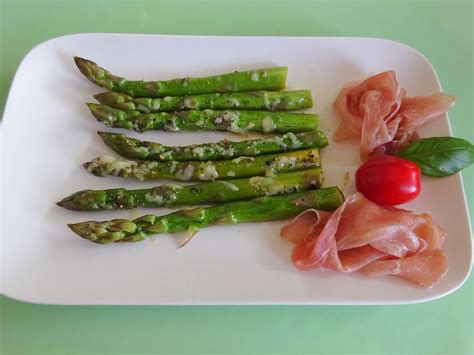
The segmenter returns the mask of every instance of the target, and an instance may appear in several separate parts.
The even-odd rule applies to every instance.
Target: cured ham
[[[303,212],[281,230],[281,237],[295,244],[291,258],[295,267],[300,270],[308,270],[322,268],[348,273],[359,270],[368,276],[396,275],[423,286],[430,287],[436,284],[447,272],[447,258],[441,248],[447,233],[432,219],[428,213],[420,214],[397,208],[380,206],[368,200],[360,192],[349,196],[343,204],[332,213],[309,210]]]
[[[420,96],[409,98],[408,97],[403,99],[400,109],[397,113],[397,117],[399,117],[401,122],[399,129],[410,134],[412,134],[418,126],[428,123],[432,121],[441,115],[449,111],[453,106],[455,102],[455,96],[442,93],[435,93],[428,96]]]
[[[454,96],[441,93],[435,93],[428,96],[406,97],[406,91],[398,85],[395,72],[390,70],[372,76],[358,84],[344,87],[333,104],[334,108],[341,120],[340,124],[333,137],[335,141],[342,141],[347,139],[356,138],[360,139],[360,155],[363,162],[373,155],[391,153],[403,147],[417,137],[416,130],[419,126],[429,122],[447,112],[454,104],[455,100]]]
[[[360,271],[364,274],[371,277],[376,277],[384,275],[395,275],[424,287],[431,287],[440,281],[447,272],[448,268],[447,258],[445,252],[439,249],[435,249],[417,254],[406,258],[400,259],[381,261],[376,261],[362,268]]]

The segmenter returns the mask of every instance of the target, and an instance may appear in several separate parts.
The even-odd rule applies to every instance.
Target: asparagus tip
[[[90,74],[88,68],[92,65],[96,66],[97,65],[93,62],[84,58],[78,56],[74,56],[74,61],[76,65],[81,72],[82,73],[87,76]]]
[[[70,210],[74,210],[77,211],[78,209],[73,199],[70,198],[72,197],[67,197],[62,200],[56,203],[57,206],[65,208]]]
[[[77,66],[79,66],[86,60],[83,58],[78,56],[74,56],[73,58]]]
[[[101,243],[95,235],[96,234],[90,232],[93,228],[93,222],[81,222],[83,223],[67,224],[67,225],[73,232],[82,238],[97,243]]]
[[[83,237],[80,233],[81,227],[81,223],[77,224],[69,223],[66,225],[75,233],[81,236],[82,237]]]
[[[76,234],[82,238],[89,240],[94,242],[95,240],[88,235],[87,230],[87,225],[88,223],[87,222],[85,223],[67,224],[68,227]]]
[[[73,58],[75,62],[78,67],[84,66],[89,64],[93,65],[97,65],[96,63],[92,62],[92,61],[79,56],[74,56]]]
[[[109,132],[101,131],[97,131],[97,133],[101,140],[107,145],[112,144],[115,136],[118,136],[122,134],[120,134]]]
[[[90,103],[86,103],[86,104],[94,117],[100,121],[103,121],[104,119],[104,114],[103,109],[102,109],[100,104]]]
[[[95,117],[95,114],[93,114],[97,111],[97,107],[96,105],[98,104],[90,103],[86,103],[86,104],[88,108]]]

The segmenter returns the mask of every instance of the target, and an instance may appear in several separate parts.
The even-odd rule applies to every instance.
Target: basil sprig
[[[464,139],[452,137],[431,137],[416,140],[398,153],[400,157],[413,162],[419,166],[423,175],[435,177],[440,177],[449,176],[457,172],[470,165],[474,162],[474,145]]]

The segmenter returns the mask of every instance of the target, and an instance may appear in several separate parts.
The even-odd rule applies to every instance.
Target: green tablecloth
[[[473,354],[473,276],[460,290],[440,300],[418,305],[383,307],[112,307],[74,307],[31,305],[0,297],[1,328],[0,337],[2,354],[25,353],[65,354],[74,353],[372,353],[420,354],[424,353]],[[0,97],[2,110],[14,73],[21,60],[32,47],[48,39],[65,34],[87,32],[151,33],[156,34],[340,36],[370,36],[398,40],[414,47],[426,55],[436,68],[445,91],[457,95],[457,104],[450,114],[454,135],[474,141],[473,2],[468,0],[368,1],[347,0],[336,1],[107,1],[0,0],[0,19],[1,33],[0,58],[1,78]],[[472,220],[474,208],[474,168],[470,167],[463,175]]]

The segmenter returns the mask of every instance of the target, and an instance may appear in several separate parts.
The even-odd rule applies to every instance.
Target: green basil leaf
[[[407,147],[398,153],[400,157],[413,162],[419,166],[423,175],[438,177],[449,176],[461,170],[474,162],[474,146],[469,142],[461,138],[449,137],[431,137],[416,140]]]

